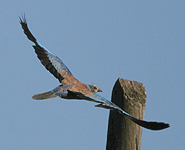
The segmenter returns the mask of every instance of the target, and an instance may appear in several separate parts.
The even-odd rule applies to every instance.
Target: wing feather
[[[25,16],[21,17],[23,18],[20,17],[20,23],[24,31],[24,32],[28,38],[30,40],[36,44],[32,46],[35,50],[35,54],[36,52],[37,56],[41,62],[49,72],[53,74],[59,81],[61,83],[64,78],[61,74],[62,70],[63,71],[67,72],[68,75],[72,75],[72,74],[65,64],[56,56],[55,56],[51,53],[43,46],[39,43],[30,31],[27,24]]]
[[[152,130],[161,130],[169,127],[169,124],[161,122],[152,122],[148,121],[140,120],[132,116],[123,110],[115,104],[108,100],[102,97],[97,94],[93,93],[89,94],[91,95],[84,95],[85,98],[84,99],[92,101],[99,102],[100,104],[94,106],[97,107],[103,107],[101,108],[116,110],[127,117],[134,122],[139,125],[145,128]]]

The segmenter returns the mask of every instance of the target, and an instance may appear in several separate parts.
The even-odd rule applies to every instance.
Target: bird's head
[[[94,84],[90,83],[86,85],[88,86],[88,88],[94,93],[100,92],[104,92]]]

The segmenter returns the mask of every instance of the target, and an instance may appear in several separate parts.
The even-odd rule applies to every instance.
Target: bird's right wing
[[[169,124],[168,124],[161,122],[150,122],[142,120],[140,120],[132,116],[123,110],[115,104],[112,102],[102,97],[95,93],[92,93],[88,95],[84,95],[85,97],[84,99],[91,101],[98,102],[101,104],[95,105],[95,107],[101,107],[107,109],[116,110],[122,114],[127,117],[134,122],[139,125],[145,128],[152,130],[161,130],[169,127]]]
[[[56,56],[55,56],[50,52],[43,46],[39,43],[30,31],[27,24],[25,16],[21,17],[23,18],[20,17],[20,23],[24,31],[24,32],[28,38],[30,40],[36,44],[34,45],[33,46],[35,50],[35,54],[36,52],[37,56],[41,62],[50,73],[51,73],[59,80],[60,84],[64,78],[65,78],[63,74],[72,76],[72,74],[65,64]]]

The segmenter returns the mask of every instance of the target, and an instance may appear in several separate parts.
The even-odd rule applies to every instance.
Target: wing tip
[[[27,24],[26,17],[25,16],[25,12],[23,15],[19,16],[20,21],[19,19],[19,21],[21,25],[23,24]]]
[[[156,131],[158,130],[162,130],[170,127],[171,126],[167,123],[161,122],[150,122],[142,120],[137,119],[133,117],[129,117],[132,121],[141,126],[148,129]]]
[[[160,130],[165,129],[170,127],[171,126],[167,123],[160,122],[157,124],[161,125],[157,128],[156,129],[156,130]]]

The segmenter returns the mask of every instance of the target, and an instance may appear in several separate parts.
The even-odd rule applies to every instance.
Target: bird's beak
[[[97,92],[104,92],[102,90],[98,88]]]

